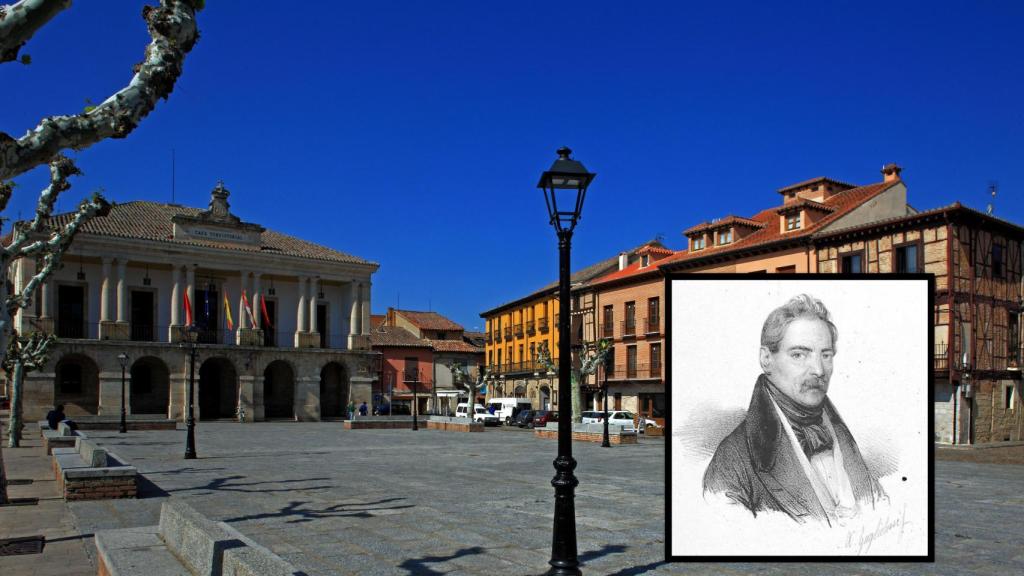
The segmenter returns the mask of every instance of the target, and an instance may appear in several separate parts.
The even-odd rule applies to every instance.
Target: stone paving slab
[[[33,428],[27,427],[19,448],[7,448],[6,420],[0,428],[0,439],[3,443],[3,463],[7,480],[31,480],[32,483],[9,485],[7,489],[9,498],[38,498],[38,504],[29,506],[0,506],[0,539],[39,535],[43,535],[46,539],[42,554],[35,554],[0,557],[0,575],[80,576],[96,574],[96,568],[86,550],[92,547],[92,533],[79,528],[57,488],[49,456],[45,451],[41,437],[30,432]]]
[[[153,524],[165,493],[181,497],[213,520],[224,521],[312,576],[323,574],[416,575],[541,574],[546,571],[551,541],[555,442],[536,438],[527,431],[492,428],[481,434],[460,434],[426,430],[345,430],[337,423],[263,423],[246,425],[202,422],[197,429],[198,460],[183,461],[185,431],[138,431],[126,435],[96,431],[90,438],[124,457],[154,484],[141,500],[72,503],[71,508],[82,531]],[[576,498],[578,546],[584,574],[623,576],[644,574],[899,575],[1024,574],[1024,495],[1024,466],[936,462],[936,564],[664,564],[664,438],[651,438],[634,445],[605,448],[589,443],[574,444],[580,482]]]

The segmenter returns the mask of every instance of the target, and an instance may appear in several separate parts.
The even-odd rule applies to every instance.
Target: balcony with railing
[[[615,365],[613,370],[608,373],[607,378],[610,380],[641,380],[658,379],[662,378],[662,364],[658,363],[649,364],[643,363],[628,364],[628,363]]]
[[[538,328],[541,333],[547,333],[549,330],[549,322],[547,317],[543,317],[538,320]]]
[[[488,332],[488,333],[485,334],[485,344],[489,345],[492,344],[493,340],[492,334]]]
[[[526,331],[527,335],[532,336],[536,334],[536,324],[534,320],[530,320],[526,322]]]
[[[513,327],[513,332],[516,338],[522,338],[524,335],[523,326],[520,322],[519,324],[515,324]]]
[[[602,337],[607,338],[614,338],[614,322],[609,320],[604,323],[601,328],[601,333]]]
[[[646,334],[656,334],[660,332],[660,316],[654,316],[646,319]]]
[[[504,339],[508,341],[512,340],[512,326],[508,326],[504,328]]]
[[[535,360],[516,362],[490,366],[489,371],[494,375],[517,374],[525,374],[530,375],[534,374],[545,375],[548,369],[543,365]],[[553,370],[557,371],[557,362]]]
[[[948,346],[946,343],[937,343],[934,350],[933,361],[934,370],[939,371],[948,371],[950,367],[949,361]]]
[[[636,323],[635,319],[629,319],[619,322],[622,330],[622,338],[636,338]]]
[[[155,330],[153,325],[141,324],[131,324],[130,329],[130,339],[133,341],[151,342],[155,340]]]

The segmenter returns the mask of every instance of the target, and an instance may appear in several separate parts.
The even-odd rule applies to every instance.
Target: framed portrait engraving
[[[782,275],[682,274],[667,277],[667,384],[669,409],[666,466],[666,546],[669,561],[934,561],[933,426],[932,403],[933,309],[934,279],[929,275],[847,275],[825,274]]]

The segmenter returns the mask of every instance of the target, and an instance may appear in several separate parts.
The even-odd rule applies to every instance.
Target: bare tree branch
[[[158,100],[168,97],[182,71],[184,59],[199,37],[195,21],[195,10],[199,0],[161,0],[160,7],[145,6],[142,13],[152,40],[146,49],[144,61],[136,66],[135,74],[128,85],[91,110],[79,115],[44,118],[38,126],[17,140],[0,132],[0,180],[8,179],[44,163],[50,162],[57,153],[66,148],[81,150],[107,138],[122,138],[128,135],[146,115],[154,109]]]
[[[69,177],[73,175],[80,175],[80,171],[71,160],[62,155],[58,155],[50,164],[50,184],[40,193],[35,216],[28,225],[17,226],[12,237],[12,241],[8,246],[3,248],[10,253],[15,253],[23,246],[30,236],[38,232],[42,224],[50,217],[54,205],[60,193],[70,188]]]
[[[71,0],[22,0],[12,5],[6,6],[0,6],[0,63],[12,61],[17,59],[20,48],[40,29],[59,13],[71,6]]]
[[[91,198],[81,202],[75,215],[61,230],[54,230],[49,239],[39,240],[21,248],[15,257],[27,257],[43,254],[43,265],[29,281],[19,293],[9,295],[5,303],[8,313],[13,317],[19,308],[27,306],[31,301],[31,297],[37,287],[59,266],[61,257],[68,247],[84,222],[97,215],[104,215],[109,212],[110,204],[98,193]]]

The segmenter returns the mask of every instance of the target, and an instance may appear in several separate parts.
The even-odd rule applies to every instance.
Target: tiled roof
[[[957,201],[952,204],[929,210],[906,215],[893,217],[864,224],[859,224],[842,228],[828,230],[812,234],[816,238],[826,239],[835,236],[840,236],[854,232],[865,231],[889,225],[925,219],[946,213],[958,213],[989,221],[991,224],[1001,226],[1014,232],[1019,235],[1024,235],[1024,227],[1011,221],[994,216],[966,206]]]
[[[464,330],[462,326],[435,312],[427,312],[395,309],[394,312],[401,315],[405,318],[412,324],[421,330],[438,330],[457,331]]]
[[[291,236],[267,229],[261,233],[260,246],[189,239],[174,239],[172,218],[176,216],[197,217],[203,210],[197,208],[143,201],[133,201],[121,204],[113,204],[108,216],[89,219],[80,230],[80,234],[147,240],[186,246],[202,246],[242,252],[279,254],[317,260],[361,264],[374,264],[366,260]],[[50,223],[60,227],[73,219],[74,213],[66,213],[52,216]]]
[[[595,279],[617,268],[618,254],[573,273],[570,277],[571,286],[587,285]],[[526,296],[502,304],[494,308],[481,313],[482,318],[511,306],[530,301],[542,295],[555,292],[558,287],[558,281],[556,280],[533,292]],[[638,253],[640,249],[648,246],[665,248],[658,240],[652,240],[627,251],[628,255]]]
[[[371,314],[370,319],[371,325],[371,329],[375,329],[381,326],[386,322],[386,315],[375,315]]]
[[[369,336],[372,347],[410,347],[431,348],[429,341],[416,338],[413,334],[403,328],[399,327],[383,325],[373,330]]]
[[[733,215],[727,215],[729,216],[709,222],[705,222],[692,227],[684,231],[683,235],[689,235],[698,231],[714,229],[736,224],[757,228],[764,226],[761,222]]]
[[[474,346],[462,340],[424,340],[433,348],[435,352],[447,352],[451,353],[455,352],[466,353],[484,353],[484,348]]]
[[[835,211],[835,208],[820,202],[804,198],[784,205],[776,210],[776,214],[782,214],[800,209],[805,207],[814,209],[825,212],[831,212]]]
[[[778,224],[778,207],[766,208],[749,219],[761,223],[762,228],[724,247],[709,247],[695,251],[680,251],[673,255],[658,261],[657,266],[664,268],[708,257],[716,257],[740,252],[763,245],[782,240],[790,240],[809,236],[827,226],[865,202],[887,190],[901,181],[895,180],[891,182],[881,182],[841,191],[824,200],[821,204],[834,211],[802,229],[783,233]]]
[[[792,190],[806,187],[810,185],[825,182],[851,189],[857,187],[856,185],[839,181],[826,177],[816,177],[778,189],[778,193],[785,193]]]

